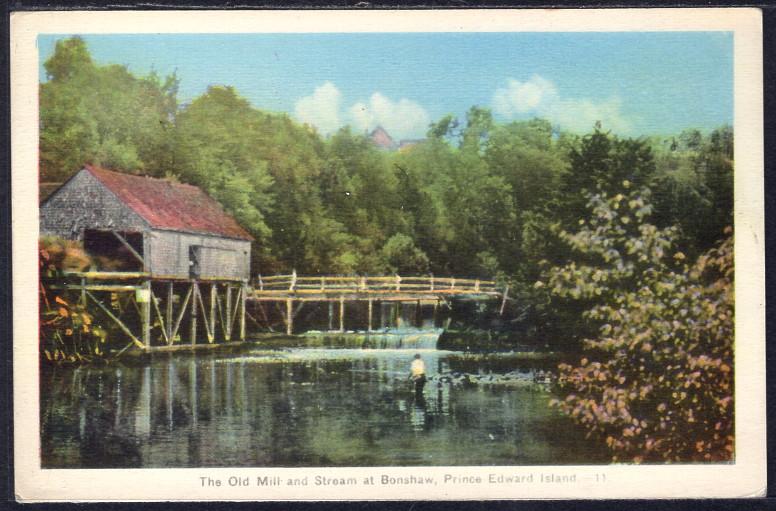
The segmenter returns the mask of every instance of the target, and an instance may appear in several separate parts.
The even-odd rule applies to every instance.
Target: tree
[[[615,461],[712,461],[731,460],[733,451],[733,244],[729,229],[725,241],[688,266],[685,255],[675,248],[676,228],[659,229],[647,221],[651,211],[646,190],[629,190],[611,197],[600,194],[591,197],[592,217],[575,233],[562,233],[576,257],[569,264],[549,271],[548,285],[556,295],[592,304],[583,316],[597,327],[598,336],[584,340],[588,353],[576,365],[562,364],[559,368],[559,390],[566,396],[552,403],[608,445]]]
[[[175,172],[184,180],[202,188],[215,199],[259,240],[259,245],[265,245],[271,233],[265,218],[273,203],[272,189],[273,181],[267,170],[267,163],[254,151],[251,128],[256,122],[257,113],[251,109],[249,103],[229,87],[210,87],[204,95],[196,99],[179,114],[177,120],[176,163]]]
[[[382,249],[382,254],[387,263],[390,272],[400,274],[424,274],[428,272],[429,266],[429,261],[427,256],[420,250],[415,245],[411,237],[401,234],[396,234],[387,240]]]
[[[162,82],[154,73],[142,78],[134,77],[125,67],[116,65],[100,66],[93,62],[84,41],[76,37],[58,41],[54,54],[44,63],[49,81],[40,86],[40,163],[42,180],[62,181],[82,168],[83,164],[89,162],[127,172],[163,175],[171,163],[171,141],[177,107],[177,77],[171,75]]]
[[[634,139],[621,139],[597,125],[593,132],[572,143],[568,156],[570,165],[567,172],[562,175],[561,181],[562,203],[558,205],[565,228],[571,228],[576,220],[585,215],[587,198],[591,194],[603,192],[609,194],[617,193],[623,181],[627,180],[635,187],[649,186],[651,177],[654,175],[655,167],[651,148],[646,140]]]

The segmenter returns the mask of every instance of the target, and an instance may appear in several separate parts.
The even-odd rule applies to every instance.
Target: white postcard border
[[[12,213],[13,273],[15,484],[19,501],[296,500],[631,498],[736,497],[764,495],[766,482],[765,381],[765,312],[763,166],[762,34],[760,10],[748,8],[684,9],[392,11],[188,11],[34,12],[14,13],[11,20],[12,176]],[[40,468],[37,305],[38,165],[38,66],[37,35],[44,33],[108,33],[473,32],[540,31],[733,31],[734,35],[735,125],[735,218],[736,308],[736,461],[730,464],[544,466],[494,467],[240,468],[57,470]],[[314,485],[315,477],[394,478],[433,475],[437,485],[383,484],[348,486]],[[262,476],[307,477],[312,481],[305,487],[261,487],[251,482]],[[486,482],[491,475],[533,475],[535,482],[503,484]],[[574,484],[539,483],[540,475],[549,474],[576,475]],[[444,484],[444,477],[481,476],[485,483]],[[221,486],[202,485],[202,477],[223,481]],[[240,485],[247,476],[251,486]]]

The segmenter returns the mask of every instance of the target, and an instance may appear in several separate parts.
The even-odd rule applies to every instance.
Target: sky
[[[687,128],[710,129],[733,122],[733,35],[729,32],[634,32],[626,33],[423,33],[327,34],[192,34],[82,35],[97,64],[122,64],[139,76],[154,70],[162,76],[176,72],[180,80],[179,100],[185,104],[205,92],[210,85],[231,85],[258,109],[288,113],[293,119],[315,126],[324,136],[347,124],[360,133],[381,125],[396,139],[423,138],[430,123],[452,113],[464,120],[466,111],[475,105],[491,109],[497,122],[543,117],[562,129],[582,133],[590,131],[596,121],[622,136],[673,134]],[[69,35],[40,35],[40,80],[47,80],[43,64],[53,53],[56,41]]]

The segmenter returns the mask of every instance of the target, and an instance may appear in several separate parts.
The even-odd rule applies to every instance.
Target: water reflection
[[[533,390],[483,386],[459,387],[433,377],[464,368],[472,372],[490,370],[475,360],[463,360],[455,354],[430,350],[422,352],[430,379],[421,395],[416,396],[408,376],[413,350],[296,350],[271,358],[248,353],[240,356],[161,356],[141,367],[55,369],[43,372],[41,389],[42,461],[44,467],[124,467],[452,465],[586,463],[605,460],[605,453],[547,407],[547,394]]]

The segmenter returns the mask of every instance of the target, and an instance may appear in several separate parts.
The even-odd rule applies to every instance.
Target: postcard
[[[378,11],[16,12],[11,19],[15,483],[19,501],[587,499],[754,497],[765,493],[765,429],[762,19],[758,9],[732,9]]]

